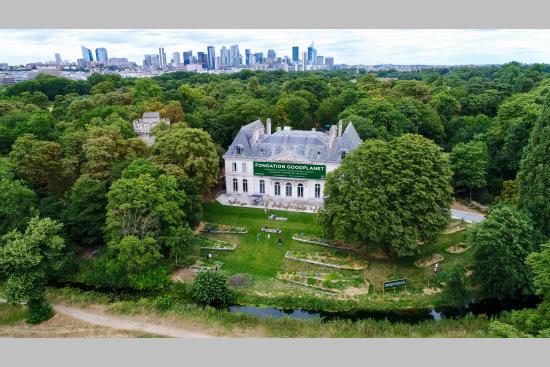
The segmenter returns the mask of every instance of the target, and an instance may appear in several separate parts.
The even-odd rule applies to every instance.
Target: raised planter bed
[[[288,221],[288,218],[284,217],[280,217],[272,215],[271,215],[266,219],[277,221]]]
[[[285,273],[279,272],[277,275],[277,279],[294,284],[310,288],[338,294],[350,293],[350,291],[357,290],[355,291],[361,290],[356,294],[363,293],[368,293],[368,282],[366,282],[364,278],[357,276],[347,277],[339,273],[304,272],[299,272]]]
[[[438,263],[444,260],[443,256],[439,254],[434,254],[429,257],[422,259],[416,260],[414,263],[415,266],[420,267],[428,267],[436,263]]]
[[[339,257],[329,253],[321,253],[317,252],[313,253],[305,253],[294,251],[287,251],[285,255],[286,259],[322,266],[329,267],[341,270],[356,270],[356,271],[365,269],[368,266],[363,262],[359,262],[349,257],[345,258]]]
[[[211,238],[203,236],[197,236],[197,241],[199,242],[200,248],[205,250],[228,251],[233,251],[237,248],[237,244],[221,240]]]
[[[205,223],[204,227],[201,230],[201,232],[208,233],[214,233],[237,234],[244,234],[248,232],[248,229],[244,227],[230,225],[224,224],[219,224]]]
[[[454,245],[446,249],[447,252],[453,254],[458,254],[462,253],[466,251],[470,248],[470,245],[465,243],[460,243],[455,245]]]
[[[191,265],[190,268],[191,269],[198,271],[215,270],[220,270],[223,265],[223,262],[211,260],[200,259],[195,262],[195,264]]]
[[[279,234],[283,231],[277,228],[275,229],[266,227],[262,227],[260,230],[260,231],[268,233],[274,233]]]
[[[326,247],[346,251],[350,251],[357,252],[358,250],[353,248],[349,248],[335,245],[334,243],[331,243],[327,240],[317,236],[311,234],[301,233],[295,233],[292,237],[292,239],[297,241],[311,244],[315,244]]]

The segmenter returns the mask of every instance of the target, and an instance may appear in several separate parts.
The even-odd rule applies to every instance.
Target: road
[[[62,305],[54,305],[55,311],[81,321],[96,325],[113,328],[121,330],[126,330],[139,331],[151,334],[171,337],[184,338],[209,338],[213,336],[205,334],[193,332],[177,328],[164,326],[157,324],[146,323],[129,317],[121,317],[104,314],[80,308]],[[4,299],[0,298],[0,303],[5,303]]]
[[[453,219],[462,219],[467,222],[473,223],[477,223],[481,222],[486,219],[484,215],[455,209],[451,209],[451,215]]]

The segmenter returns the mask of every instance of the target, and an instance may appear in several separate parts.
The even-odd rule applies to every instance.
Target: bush
[[[27,311],[26,322],[30,324],[38,324],[49,319],[53,317],[55,313],[53,309],[50,304],[43,299],[30,299],[27,304]]]
[[[193,298],[198,302],[205,305],[209,305],[218,307],[225,306],[228,302],[230,298],[230,293],[228,287],[227,276],[220,272],[207,270],[209,271],[201,271],[196,274],[192,290]]]

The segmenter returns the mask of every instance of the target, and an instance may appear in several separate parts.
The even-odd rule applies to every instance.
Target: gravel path
[[[54,305],[55,311],[71,317],[91,324],[113,328],[121,330],[128,330],[139,331],[157,335],[181,338],[208,338],[213,337],[210,335],[193,332],[171,327],[148,323],[129,318],[103,314],[92,311],[70,306],[60,305]],[[0,303],[5,303],[4,299],[0,298]]]

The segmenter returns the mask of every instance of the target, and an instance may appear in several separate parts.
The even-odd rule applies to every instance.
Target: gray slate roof
[[[312,162],[340,162],[340,152],[344,150],[349,152],[356,148],[362,142],[351,122],[347,126],[341,137],[336,138],[331,148],[329,145],[330,138],[328,133],[317,131],[291,130],[281,130],[268,135],[261,121],[257,120],[242,127],[225,154],[223,158],[236,157],[245,157],[250,158]],[[256,143],[252,143],[253,133],[254,129],[260,129],[260,137]],[[241,154],[237,154],[237,147],[241,146]]]

